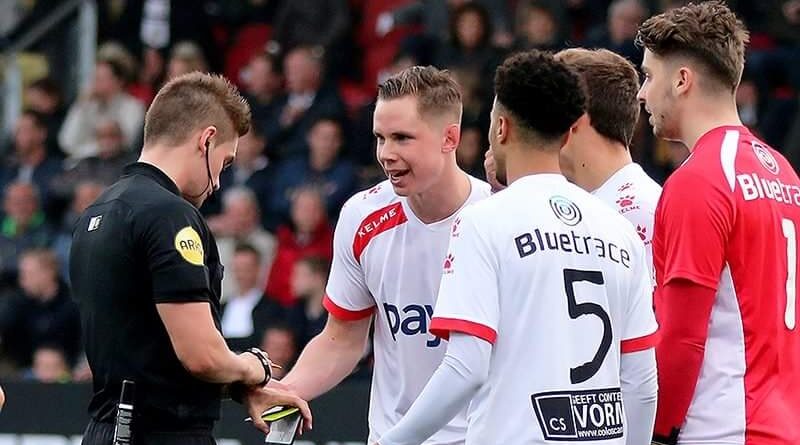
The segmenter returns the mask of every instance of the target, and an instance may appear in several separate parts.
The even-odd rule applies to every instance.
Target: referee
[[[257,428],[267,430],[259,415],[273,405],[292,405],[300,407],[310,427],[310,413],[304,400],[277,389],[263,387],[270,378],[270,363],[265,353],[256,348],[237,355],[229,350],[220,332],[220,288],[223,271],[214,237],[197,209],[218,188],[220,172],[235,159],[239,136],[248,132],[251,110],[235,88],[224,78],[195,72],[173,79],[160,90],[145,116],[144,145],[138,162],[127,167],[123,176],[83,213],[74,229],[69,272],[80,307],[85,350],[93,376],[93,395],[89,407],[91,419],[84,436],[84,444],[111,445],[123,379],[134,381],[132,440],[135,445],[213,444],[212,427],[219,415],[222,393],[233,383]]]

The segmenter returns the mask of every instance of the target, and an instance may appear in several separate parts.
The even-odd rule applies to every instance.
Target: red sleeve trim
[[[642,351],[655,347],[659,343],[660,337],[660,332],[658,329],[651,334],[641,337],[623,340],[621,343],[621,353],[630,353]]]
[[[363,319],[372,315],[374,310],[374,306],[359,310],[351,310],[340,307],[326,294],[323,299],[323,305],[328,312],[336,318],[345,321],[355,321]]]
[[[484,340],[492,344],[496,341],[497,335],[496,331],[488,326],[470,321],[459,319],[434,317],[432,319],[429,331],[434,335],[443,339],[448,340],[451,332],[459,332],[475,336]]]

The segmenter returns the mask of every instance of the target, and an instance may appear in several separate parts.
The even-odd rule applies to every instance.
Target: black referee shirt
[[[135,413],[140,427],[161,430],[211,422],[219,417],[221,386],[201,381],[188,373],[179,361],[156,309],[156,303],[191,302],[209,302],[216,326],[220,330],[220,285],[223,272],[214,238],[198,210],[182,198],[175,183],[160,170],[149,164],[137,163],[128,166],[120,180],[108,188],[95,203],[85,211],[75,226],[70,257],[70,275],[75,296],[80,306],[85,349],[92,372],[94,393],[89,408],[90,415],[99,422],[113,422],[123,379],[133,380],[136,385]]]

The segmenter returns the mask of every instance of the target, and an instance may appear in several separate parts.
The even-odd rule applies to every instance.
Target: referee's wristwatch
[[[271,363],[268,357],[267,353],[256,347],[252,347],[244,351],[244,352],[252,354],[258,358],[263,368],[265,377],[263,381],[257,385],[262,387],[268,383],[272,376]]]

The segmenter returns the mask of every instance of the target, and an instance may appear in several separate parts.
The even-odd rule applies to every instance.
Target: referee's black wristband
[[[265,374],[264,380],[257,386],[263,386],[267,384],[272,377],[271,366],[270,362],[266,353],[258,348],[253,347],[244,351],[244,352],[252,354],[258,358],[262,365]]]

